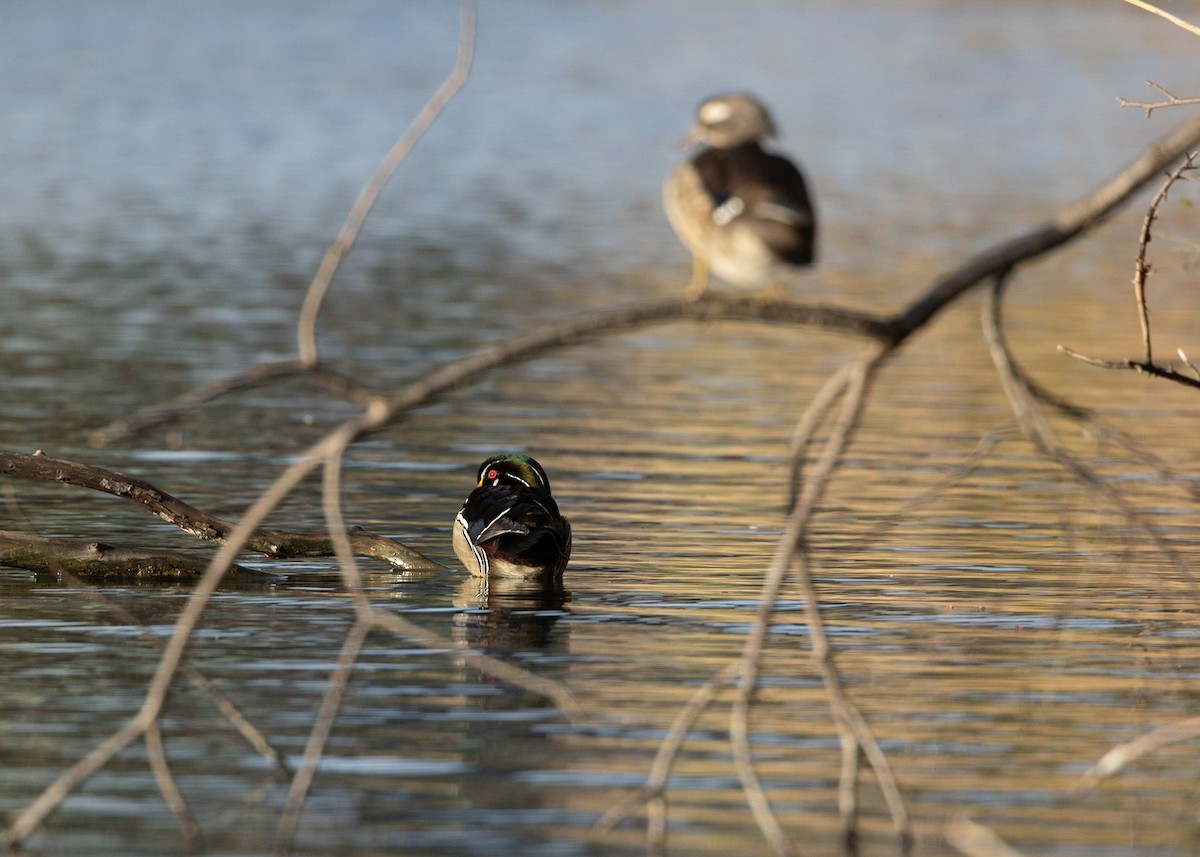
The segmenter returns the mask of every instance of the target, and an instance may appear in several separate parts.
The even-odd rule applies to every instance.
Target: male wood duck
[[[453,541],[455,554],[471,574],[482,577],[560,578],[571,551],[571,526],[561,514],[551,494],[549,481],[541,464],[527,456],[516,453],[490,457],[479,466],[476,487],[464,502],[455,519]]]
[[[752,96],[735,93],[711,97],[699,106],[694,124],[683,140],[704,148],[672,170],[664,185],[664,207],[672,227],[693,255],[694,269],[687,296],[695,299],[705,292],[710,271],[733,286],[745,289],[765,289],[778,298],[784,293],[779,273],[812,264],[815,258],[816,215],[800,170],[788,158],[763,150],[760,142],[777,134],[770,112]]]

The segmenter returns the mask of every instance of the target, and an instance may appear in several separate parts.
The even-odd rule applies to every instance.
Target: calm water
[[[737,86],[762,93],[813,179],[825,224],[821,266],[796,292],[877,310],[901,304],[939,271],[1095,186],[1177,118],[1117,108],[1115,97],[1142,98],[1148,78],[1190,95],[1197,41],[1121,3],[529,2],[485,3],[473,79],[394,179],[337,282],[320,329],[325,357],[373,382],[395,386],[435,364],[546,321],[683,287],[689,262],[659,213],[658,182],[678,153],[670,147],[702,95]],[[787,435],[807,398],[859,345],[814,332],[670,324],[505,369],[428,407],[349,454],[346,517],[452,563],[448,526],[480,459],[498,449],[529,449],[548,467],[577,536],[564,599],[484,601],[460,572],[407,581],[370,567],[373,599],[452,641],[481,646],[570,685],[592,717],[574,728],[539,700],[482,676],[455,657],[381,634],[370,637],[303,818],[297,854],[618,855],[642,850],[640,823],[596,834],[595,819],[642,782],[665,729],[691,692],[739,653],[782,522]],[[260,391],[212,406],[180,426],[97,451],[86,434],[111,419],[262,359],[290,356],[302,289],[366,175],[451,66],[458,12],[447,3],[127,3],[0,5],[0,448],[56,454],[134,473],[219,515],[236,516],[294,455],[353,410],[299,385]],[[1076,777],[1114,743],[1195,713],[1200,681],[1195,593],[1122,519],[1017,440],[1000,445],[957,483],[944,485],[984,434],[1009,422],[969,300],[911,343],[882,376],[854,448],[816,524],[814,547],[828,624],[848,686],[892,759],[918,827],[918,854],[945,854],[944,822],[966,812],[1031,854],[1193,854],[1200,848],[1194,745],[1167,749],[1086,797],[1069,794]],[[136,711],[157,657],[130,619],[164,636],[189,593],[176,586],[77,588],[0,570],[0,809],[13,812]],[[1127,294],[1139,210],[1131,210],[1086,243],[1022,272],[1011,290],[1012,343],[1040,381],[1102,412],[1187,474],[1196,463],[1195,394],[1088,368],[1054,355],[1057,343],[1112,357],[1137,354],[1137,330]],[[207,611],[192,659],[285,753],[299,755],[351,617],[331,562],[287,564],[288,581],[267,590],[222,592]],[[837,748],[795,590],[781,600],[754,722],[756,760],[785,824],[808,853],[835,853]],[[266,854],[285,789],[196,689],[181,680],[163,718],[171,763],[214,855]],[[29,845],[39,855],[163,855],[185,850],[137,745],[70,799]],[[672,786],[672,854],[766,854],[733,775],[722,703],[688,743]],[[44,486],[3,484],[0,527],[202,552],[205,548],[114,499]],[[1195,352],[1194,215],[1181,188],[1155,236],[1157,350]],[[1120,485],[1196,565],[1196,504],[1066,425],[1073,448]],[[864,788],[866,853],[896,853],[876,790]],[[273,523],[302,530],[320,526],[317,487],[291,497]]]

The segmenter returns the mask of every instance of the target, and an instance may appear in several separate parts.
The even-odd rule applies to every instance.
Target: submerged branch
[[[155,553],[92,541],[62,538],[46,538],[0,530],[0,565],[51,575],[69,575],[91,584],[121,580],[166,581],[193,581],[202,576],[209,560],[171,552]],[[239,583],[269,583],[282,579],[278,575],[235,564],[230,567],[229,576]]]

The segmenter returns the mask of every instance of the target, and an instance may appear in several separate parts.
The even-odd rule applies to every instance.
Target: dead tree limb
[[[499,343],[479,353],[439,367],[397,393],[376,395],[356,384],[349,388],[360,403],[383,400],[389,412],[378,427],[392,423],[403,413],[490,370],[602,335],[628,332],[646,325],[684,319],[711,321],[758,321],[802,325],[862,336],[895,346],[929,322],[934,316],[983,281],[1056,248],[1102,222],[1148,182],[1200,143],[1200,115],[1181,123],[1089,195],[1061,208],[1042,224],[988,248],[942,276],[910,304],[889,317],[825,305],[734,298],[711,292],[698,302],[672,298],[632,305],[596,315],[572,320]],[[197,395],[176,400],[176,406],[151,410],[127,422],[141,429],[178,416],[178,409],[212,397]],[[279,376],[296,376],[305,362],[277,364]],[[103,443],[119,437],[117,423],[93,435]]]
[[[820,604],[804,555],[804,539],[810,517],[819,504],[865,404],[866,380],[904,340],[930,322],[936,314],[988,278],[1005,275],[1014,268],[1083,234],[1111,215],[1130,196],[1200,141],[1200,117],[1181,124],[1090,195],[1060,209],[1043,224],[989,248],[936,280],[924,294],[869,333],[881,346],[865,363],[852,363],[833,375],[805,412],[792,436],[793,469],[791,515],[763,585],[758,614],[736,670],[738,696],[730,725],[739,775],[756,821],[777,854],[792,854],[792,845],[775,816],[755,774],[749,753],[745,721],[757,682],[757,664],[767,624],[786,573],[793,565],[798,569],[805,594],[806,614],[813,640],[813,659],[820,670],[843,743],[842,785],[839,789],[843,834],[851,845],[856,832],[854,784],[858,753],[864,753],[872,765],[905,851],[912,846],[911,823],[888,759],[871,734],[869,726],[843,691],[820,613]],[[829,410],[844,398],[842,415],[814,465],[811,479],[801,480],[810,447]],[[668,770],[687,734],[673,733],[661,746],[655,767]],[[729,674],[724,672],[696,694],[701,705],[708,706]],[[1021,388],[1034,400],[1040,395],[1064,410],[1074,407],[1029,383]],[[507,354],[493,353],[495,364],[529,353],[515,347]],[[650,840],[652,849],[661,842],[661,822],[651,821]],[[607,817],[610,824],[624,812],[618,807]],[[640,794],[658,795],[653,781]],[[1023,377],[1010,361],[1011,377]],[[700,308],[711,302],[708,296],[696,303]],[[473,358],[481,371],[485,356]],[[451,371],[470,375],[465,365]]]
[[[1193,24],[1143,0],[1125,0],[1125,2],[1156,15],[1195,35],[1200,35],[1200,28]]]
[[[179,615],[137,715],[105,739],[95,749],[66,770],[33,801],[15,815],[8,829],[0,836],[0,846],[13,849],[25,841],[74,790],[155,725],[181,664],[188,645],[208,602],[226,574],[234,558],[269,513],[315,469],[325,464],[331,455],[341,456],[346,444],[375,426],[389,414],[388,409],[376,403],[361,417],[344,424],[297,459],[251,505],[209,563]],[[581,710],[571,693],[562,684],[487,655],[462,648],[427,631],[396,614],[371,608],[371,619],[376,626],[397,633],[426,648],[450,651],[499,679],[551,699],[571,719],[579,718]]]
[[[645,326],[683,320],[761,322],[810,327],[885,341],[895,338],[891,322],[884,317],[847,308],[784,300],[766,301],[711,292],[698,302],[672,298],[632,304],[567,321],[498,343],[480,352],[432,370],[413,385],[434,384],[433,396],[470,382],[476,375],[504,364],[530,358],[550,350],[577,344],[605,335],[628,333]],[[105,447],[127,437],[177,420],[184,414],[225,395],[285,379],[310,379],[341,398],[361,405],[390,396],[387,392],[360,384],[346,374],[320,363],[308,368],[298,360],[257,365],[230,379],[215,381],[187,393],[166,404],[151,406],[96,430],[88,439],[92,446]],[[449,384],[438,379],[451,377]],[[425,403],[422,398],[412,406]]]
[[[317,364],[316,322],[322,303],[342,260],[352,247],[365,220],[391,176],[458,91],[468,80],[473,59],[475,35],[475,14],[473,6],[465,6],[461,9],[459,46],[454,66],[450,74],[421,110],[405,132],[398,138],[361,191],[337,236],[325,253],[303,302],[298,324],[298,351],[300,363],[310,367]]]
[[[290,774],[290,768],[282,752],[276,749],[237,707],[227,695],[218,688],[190,662],[186,661],[181,665],[181,671],[189,681],[207,697],[226,719],[243,737],[278,773],[286,776]],[[66,573],[61,573],[67,582],[80,588],[82,596],[118,618],[127,625],[139,629],[138,639],[148,645],[161,649],[162,645],[160,639],[148,630],[139,619],[97,589],[85,586],[83,582]]]
[[[1064,244],[1103,222],[1134,194],[1200,143],[1200,114],[1179,124],[1089,195],[1061,208],[1042,224],[986,249],[938,279],[929,290],[896,315],[892,321],[898,339],[907,338],[960,296],[987,279],[1007,272],[1019,264],[1028,261]]]
[[[991,829],[966,817],[959,817],[948,823],[945,830],[946,841],[964,857],[1024,857],[1021,853],[1011,847]]]
[[[1134,290],[1144,349],[1144,363],[1153,364],[1153,360],[1148,308],[1145,295],[1146,284],[1151,268],[1147,260],[1147,253],[1152,234],[1152,227],[1158,216],[1158,212],[1172,186],[1182,177],[1185,172],[1194,168],[1195,152],[1190,152],[1177,168],[1173,170],[1151,200],[1143,220],[1143,225],[1139,232],[1138,249],[1135,259],[1135,271],[1133,279]]]
[[[0,452],[0,475],[72,485],[106,493],[129,500],[161,519],[202,540],[225,542],[234,528],[232,524],[206,513],[142,480],[112,471],[45,455]],[[328,557],[334,554],[333,544],[327,535],[263,529],[253,532],[244,547],[249,550],[277,558]],[[397,541],[356,528],[350,534],[351,543],[358,555],[382,560],[395,567],[407,570],[436,570],[444,567]],[[186,566],[192,576],[207,565],[207,561],[192,560]],[[66,569],[85,578],[90,574],[83,563]],[[72,557],[66,553],[54,556],[54,561],[61,562]],[[118,563],[115,554],[110,554],[109,567],[114,569]],[[121,554],[126,562],[136,558],[136,553]],[[88,558],[87,552],[73,557],[80,562]]]
[[[24,569],[35,573],[60,576],[68,574],[92,584],[123,580],[190,581],[197,579],[207,566],[208,560],[184,554],[168,552],[155,553],[100,542],[62,538],[46,538],[0,530],[0,565]],[[249,583],[272,583],[282,578],[278,575],[235,564],[230,567],[230,582]]]
[[[1172,107],[1193,105],[1200,104],[1200,97],[1178,97],[1171,93],[1163,87],[1151,81],[1146,81],[1147,84],[1164,95],[1164,100],[1153,102],[1142,102],[1132,101],[1119,97],[1117,99],[1119,105],[1125,107],[1133,107],[1145,110],[1148,118],[1154,110]]]
[[[1156,364],[1153,358],[1152,340],[1146,292],[1147,281],[1152,269],[1147,257],[1148,249],[1152,236],[1152,227],[1158,217],[1158,212],[1172,186],[1183,177],[1184,173],[1195,168],[1194,163],[1197,152],[1188,152],[1182,163],[1171,171],[1150,202],[1139,233],[1133,280],[1134,294],[1143,348],[1143,359],[1115,361],[1089,357],[1064,346],[1059,346],[1058,351],[1065,355],[1100,368],[1129,370],[1165,379],[1188,386],[1200,387],[1200,379]]]
[[[684,308],[680,299],[639,306],[607,316],[600,325],[585,319],[509,340],[468,358],[442,367],[390,396],[367,396],[362,415],[341,425],[287,467],[229,532],[181,611],[137,715],[64,773],[15,818],[0,843],[13,848],[27,838],[68,794],[154,726],[206,605],[236,556],[254,535],[271,510],[317,468],[324,467],[328,479],[351,441],[396,423],[405,413],[447,390],[472,381],[486,371],[605,333],[619,332],[650,323],[685,318],[714,318],[713,313],[740,311],[743,318],[773,318],[770,304],[754,309],[714,297]],[[1200,140],[1199,116],[1179,126],[1091,196],[1062,209],[1044,224],[989,249],[937,280],[930,289],[890,319],[859,317],[854,331],[881,342],[842,393],[842,410],[798,499],[764,585],[760,616],[770,617],[782,578],[794,567],[808,577],[802,552],[809,522],[841,460],[865,404],[870,378],[885,356],[947,306],[985,280],[1063,244],[1100,222],[1159,172]],[[374,626],[394,631],[423,646],[451,649],[489,673],[552,699],[568,716],[578,716],[578,705],[564,686],[471,650],[463,651],[409,623],[399,615],[371,608],[357,588],[357,570],[344,531],[334,525],[338,515],[326,513],[331,539],[355,602],[357,629],[366,616]],[[814,639],[814,659],[822,671],[839,731],[870,759],[903,840],[908,838],[908,820],[898,793],[886,785],[892,781],[886,760],[860,716],[842,692],[820,615],[820,604],[810,579],[806,585],[806,609]],[[760,787],[756,790],[744,719],[755,690],[763,631],[756,630],[739,660],[737,694],[730,729],[739,748],[736,761],[757,819],[780,854],[790,848],[785,835],[773,836],[779,826]],[[795,311],[808,319],[804,323],[845,322],[852,316],[836,308],[804,307]],[[336,715],[341,675],[332,675],[328,719]],[[312,346],[302,347],[301,362],[316,362],[314,337],[300,333]],[[304,315],[315,325],[315,310]]]
[[[308,365],[295,360],[257,364],[236,376],[212,381],[185,393],[167,403],[146,408],[130,416],[118,419],[95,431],[89,437],[89,445],[99,448],[110,446],[126,437],[166,424],[175,422],[188,412],[231,393],[263,386],[280,381],[295,379],[313,383],[344,400],[360,404],[364,404],[379,393],[350,376],[322,363]]]
[[[1192,717],[1157,728],[1131,741],[1116,745],[1107,752],[1087,771],[1083,774],[1074,788],[1076,792],[1089,790],[1097,786],[1102,780],[1119,772],[1128,765],[1166,746],[1200,736],[1200,717]]]
[[[1004,390],[1021,429],[1037,450],[1058,464],[1082,484],[1098,493],[1132,525],[1143,531],[1186,580],[1191,581],[1191,576],[1186,565],[1170,543],[1148,519],[1134,508],[1114,485],[1101,477],[1066,449],[1051,426],[1037,399],[1026,385],[1008,346],[1002,323],[1003,298],[1007,277],[996,276],[988,300],[984,301],[981,314],[983,335]]]

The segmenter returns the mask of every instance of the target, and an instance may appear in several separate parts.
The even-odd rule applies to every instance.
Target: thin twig
[[[1200,369],[1196,365],[1192,363],[1183,349],[1177,349],[1177,353],[1181,360],[1192,372],[1200,380]]]
[[[994,280],[989,299],[982,302],[981,321],[983,335],[1007,398],[1021,428],[1027,437],[1042,454],[1055,461],[1084,485],[1100,493],[1131,524],[1146,533],[1158,549],[1190,583],[1191,573],[1171,544],[1146,517],[1135,509],[1118,489],[1081,462],[1064,447],[1051,427],[1045,414],[1023,381],[1024,374],[1019,371],[1007,343],[1002,321],[1003,299],[1007,278],[999,275]]]
[[[297,766],[277,827],[274,853],[276,857],[285,857],[289,853],[299,820],[302,807],[316,773],[316,769],[348,686],[356,661],[372,624],[357,617],[345,638],[302,757]]]
[[[186,413],[226,395],[293,378],[316,384],[347,401],[364,404],[379,393],[348,375],[322,363],[305,364],[297,360],[289,360],[256,364],[248,369],[232,377],[211,381],[185,393],[166,403],[146,408],[130,416],[118,419],[93,432],[88,439],[91,446],[99,448],[107,447],[129,436],[178,420]]]
[[[30,455],[0,451],[0,475],[73,485],[110,494],[130,501],[170,524],[202,540],[219,542],[227,540],[235,525],[200,510],[143,480],[110,470],[41,454]],[[314,534],[260,529],[252,533],[246,545],[247,549],[278,558],[329,556],[335,550],[330,538]],[[443,570],[444,566],[395,540],[356,528],[348,537],[360,555],[386,561],[392,566],[408,570]],[[136,568],[139,554],[133,551],[124,561]],[[183,567],[190,569],[205,564],[197,560]]]
[[[1022,857],[1021,853],[1011,847],[989,828],[965,817],[959,817],[948,823],[945,832],[947,842],[965,857]]]
[[[1098,785],[1100,781],[1121,771],[1128,765],[1168,745],[1200,736],[1200,717],[1193,717],[1164,726],[1142,735],[1132,741],[1116,745],[1104,754],[1095,765],[1083,774],[1073,790],[1078,792],[1091,789]]]
[[[1088,196],[1062,207],[1042,224],[984,250],[940,278],[923,294],[895,317],[894,324],[897,340],[902,340],[921,327],[960,296],[991,277],[1009,271],[1016,265],[1041,255],[1073,239],[1109,217],[1136,192],[1200,143],[1200,114],[1182,122]]]
[[[1120,360],[1112,361],[1088,356],[1075,351],[1064,345],[1059,345],[1056,350],[1064,355],[1096,367],[1113,370],[1125,370],[1171,381],[1189,387],[1200,388],[1200,377],[1194,377],[1166,368],[1156,365],[1133,360]]]
[[[1200,35],[1200,27],[1199,27],[1142,0],[1125,0],[1125,2],[1156,15],[1195,35]]]
[[[803,470],[809,446],[814,442],[817,429],[824,420],[829,410],[845,392],[852,374],[854,364],[846,363],[826,379],[822,386],[809,402],[793,431],[789,441],[789,455],[791,466],[788,501],[789,508],[794,507],[798,501],[803,485]]]
[[[820,612],[820,602],[810,571],[805,541],[808,523],[859,422],[871,379],[892,353],[891,348],[882,348],[858,362],[850,379],[837,423],[832,428],[821,457],[814,466],[816,477],[808,487],[792,516],[801,526],[795,538],[789,540],[793,547],[793,554],[789,562],[794,562],[804,601],[812,648],[812,658],[821,674],[843,747],[843,777],[856,777],[857,766],[847,759],[850,739],[868,760],[889,810],[903,853],[908,853],[914,841],[908,812],[889,762],[875,738],[866,720],[844,690]],[[843,781],[839,789],[839,805],[842,811],[842,832],[848,847],[852,847],[857,837],[855,824],[857,801],[852,795],[856,783]]]
[[[1145,294],[1146,283],[1151,267],[1147,260],[1148,246],[1151,240],[1152,226],[1157,218],[1160,206],[1164,202],[1171,187],[1180,179],[1184,172],[1193,168],[1193,161],[1197,153],[1193,152],[1188,154],[1182,163],[1168,175],[1166,180],[1154,195],[1149,205],[1139,232],[1138,249],[1135,259],[1135,271],[1133,279],[1134,290],[1143,342],[1145,364],[1153,364],[1149,318]]]
[[[597,831],[608,832],[638,805],[650,803],[647,835],[648,853],[652,855],[666,854],[665,822],[666,818],[664,792],[676,759],[688,735],[701,715],[716,699],[722,689],[736,679],[741,666],[741,661],[734,661],[727,664],[721,671],[698,687],[686,704],[681,708],[660,745],[643,787],[609,809],[595,824]]]
[[[298,324],[298,351],[300,363],[309,366],[317,364],[316,322],[321,306],[341,262],[353,245],[362,226],[384,187],[394,172],[468,79],[473,59],[475,35],[475,8],[465,4],[460,11],[460,34],[458,51],[452,71],[423,107],[411,124],[395,142],[360,192],[336,238],[326,251],[303,302]]]
[[[1182,98],[1176,96],[1160,85],[1148,80],[1147,84],[1165,96],[1165,100],[1154,102],[1140,102],[1130,101],[1120,97],[1117,98],[1118,104],[1124,107],[1133,107],[1145,110],[1148,118],[1155,109],[1200,104],[1200,97],[1190,97]]]
[[[302,809],[338,712],[344,698],[355,663],[372,625],[369,606],[349,541],[345,536],[345,527],[340,500],[342,483],[342,458],[353,435],[347,426],[331,445],[324,463],[322,492],[323,506],[327,529],[333,542],[346,587],[352,597],[355,608],[355,622],[346,637],[290,788],[277,827],[275,850],[276,857],[286,857],[290,850]]]
[[[197,850],[201,841],[200,830],[183,797],[176,784],[168,763],[159,724],[156,722],[147,729],[144,737],[150,765],[157,785],[167,804],[178,820],[181,834],[190,852]]]
[[[865,721],[846,697],[840,683],[820,613],[818,598],[803,558],[807,530],[811,517],[857,426],[871,378],[894,349],[885,344],[857,362],[847,378],[839,417],[833,426],[799,500],[790,515],[762,587],[757,612],[741,656],[742,666],[730,720],[730,730],[736,768],[748,803],[761,831],[777,854],[793,854],[792,845],[780,825],[755,773],[749,747],[748,718],[767,628],[788,569],[795,565],[799,570],[815,664],[819,667],[839,730],[851,734],[871,762],[901,838],[902,849],[907,850],[912,840],[909,819],[885,756],[875,742]],[[819,421],[808,417],[801,422],[814,428]],[[808,440],[796,438],[801,449]]]

